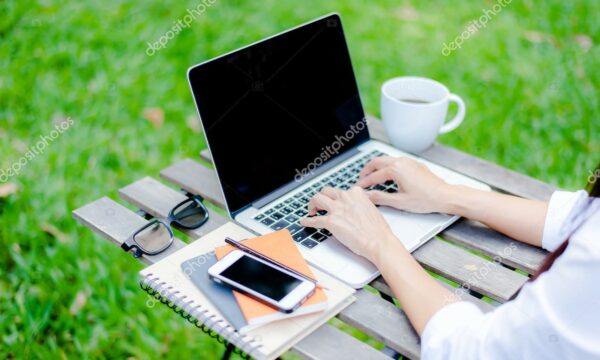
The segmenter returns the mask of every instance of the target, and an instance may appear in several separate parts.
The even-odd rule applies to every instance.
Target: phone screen
[[[268,297],[276,301],[279,301],[296,288],[301,282],[300,280],[263,263],[255,260],[247,256],[242,256],[234,263],[222,272],[221,275]]]

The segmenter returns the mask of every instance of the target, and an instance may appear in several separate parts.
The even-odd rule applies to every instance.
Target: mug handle
[[[444,124],[440,129],[439,133],[442,134],[447,133],[457,128],[461,124],[464,119],[466,109],[464,101],[456,94],[449,94],[448,99],[451,102],[455,102],[458,106],[458,111],[455,117],[451,121]]]

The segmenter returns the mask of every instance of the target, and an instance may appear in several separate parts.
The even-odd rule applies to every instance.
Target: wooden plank
[[[190,159],[184,159],[161,171],[160,176],[166,180],[189,192],[196,194],[201,194],[206,199],[212,202],[218,206],[224,208],[225,204],[216,173],[212,170]]]
[[[135,231],[149,222],[121,205],[106,197],[103,197],[72,212],[75,219],[95,232],[120,247],[123,242]],[[185,243],[175,237],[173,244],[163,253],[153,256],[144,255],[139,259],[147,263],[154,263],[185,246]]]
[[[531,199],[548,200],[552,194],[557,188],[533,178],[508,169],[493,163],[468,154],[456,149],[435,142],[433,146],[417,155],[425,159],[476,179],[504,192]],[[375,117],[369,116],[368,119],[369,128],[372,138],[389,143],[389,139],[386,133],[382,122]]]
[[[438,239],[432,239],[412,254],[420,264],[431,271],[500,302],[508,301],[529,278],[478,256]]]
[[[150,177],[145,177],[119,190],[119,194],[122,198],[136,207],[157,218],[161,219],[165,219],[173,207],[179,203],[187,199],[187,196],[163,184],[159,181]],[[195,240],[202,236],[226,223],[229,219],[209,209],[209,220],[200,228],[191,230],[180,228],[181,231],[189,235]]]
[[[390,358],[367,344],[358,340],[338,329],[330,325],[324,325],[315,331],[295,345],[292,351],[305,359],[331,360],[346,359],[358,359],[389,360]]]
[[[441,237],[490,257],[494,260],[526,272],[530,274],[536,273],[549,252],[540,248],[516,241],[480,223],[466,219],[462,219],[440,234]]]
[[[419,358],[420,350],[419,338],[409,321],[405,313],[393,304],[383,299],[379,296],[360,289],[355,295],[358,299],[338,315],[341,320],[376,339],[399,353],[412,359]]]
[[[494,309],[494,306],[475,297],[470,294],[464,289],[454,287],[440,280],[436,279],[442,286],[452,292],[452,294],[458,297],[462,300],[470,302],[477,306],[481,310],[485,313]],[[383,278],[380,276],[372,282],[370,284],[372,287],[385,294],[392,297],[395,297],[389,286]]]

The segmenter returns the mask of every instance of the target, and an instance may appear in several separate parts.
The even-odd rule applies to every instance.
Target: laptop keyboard
[[[312,249],[333,235],[325,229],[320,229],[304,227],[298,223],[300,219],[308,214],[308,210],[307,206],[311,198],[324,187],[327,186],[347,190],[357,182],[359,173],[366,163],[373,158],[384,155],[382,152],[375,150],[359,158],[333,173],[324,177],[304,188],[291,193],[289,197],[279,201],[253,218],[274,230],[288,229],[295,241],[300,243],[304,246]],[[397,192],[397,186],[392,180],[388,182],[369,187],[367,190],[377,190],[389,192]],[[327,212],[319,211],[318,214],[322,215]]]

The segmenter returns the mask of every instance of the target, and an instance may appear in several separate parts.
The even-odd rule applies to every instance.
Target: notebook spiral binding
[[[201,305],[193,305],[194,300],[185,301],[186,295],[177,296],[180,291],[173,291],[172,287],[168,286],[157,277],[149,274],[140,281],[140,287],[152,297],[169,307],[183,318],[210,336],[226,346],[230,344],[235,346],[234,352],[245,359],[250,359],[261,345],[253,338],[243,335],[238,332],[230,325],[222,319],[217,319],[216,315],[210,313],[207,309],[203,309]]]

